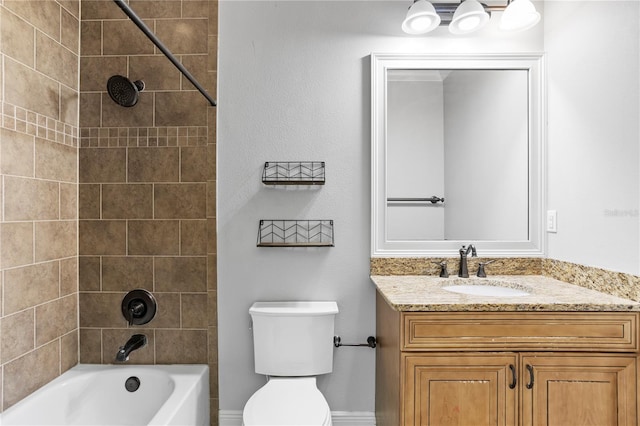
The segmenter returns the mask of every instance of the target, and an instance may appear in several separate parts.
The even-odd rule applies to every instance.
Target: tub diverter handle
[[[155,317],[157,309],[157,303],[155,298],[149,291],[142,289],[136,289],[129,292],[123,299],[121,307],[123,316],[128,322],[129,326],[136,325],[142,325],[148,323]]]

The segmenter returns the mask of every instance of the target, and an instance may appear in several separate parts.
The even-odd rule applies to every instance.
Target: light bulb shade
[[[449,25],[449,31],[454,34],[467,34],[479,30],[489,21],[490,15],[485,10],[483,6],[476,0],[465,0],[457,8]]]
[[[513,0],[507,7],[503,13],[500,21],[499,28],[505,31],[523,31],[531,28],[537,24],[540,20],[541,16],[533,4],[530,0]]]
[[[405,19],[402,24],[402,28],[405,33],[415,35],[424,34],[433,30],[439,25],[441,19],[434,7],[429,1],[423,0],[417,0],[411,6],[408,11]]]

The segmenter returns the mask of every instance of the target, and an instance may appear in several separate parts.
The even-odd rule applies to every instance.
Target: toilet
[[[267,383],[255,392],[246,403],[243,412],[243,426],[332,426],[331,413],[328,403],[316,386],[316,375],[331,373],[333,368],[333,353],[334,319],[339,310],[335,301],[293,301],[291,302],[255,302],[249,310],[252,321],[255,367],[256,373],[266,375],[268,379]]]

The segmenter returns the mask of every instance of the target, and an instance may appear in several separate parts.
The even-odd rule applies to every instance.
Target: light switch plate
[[[547,232],[556,233],[557,233],[557,211],[555,210],[548,210],[547,213],[547,223],[546,228]]]

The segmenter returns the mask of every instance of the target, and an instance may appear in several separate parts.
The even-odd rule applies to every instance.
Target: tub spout
[[[118,353],[117,351],[116,360],[118,362],[123,362],[127,361],[131,352],[135,350],[139,349],[143,347],[147,344],[147,339],[146,335],[142,334],[134,334],[126,343],[125,345],[120,347]]]

